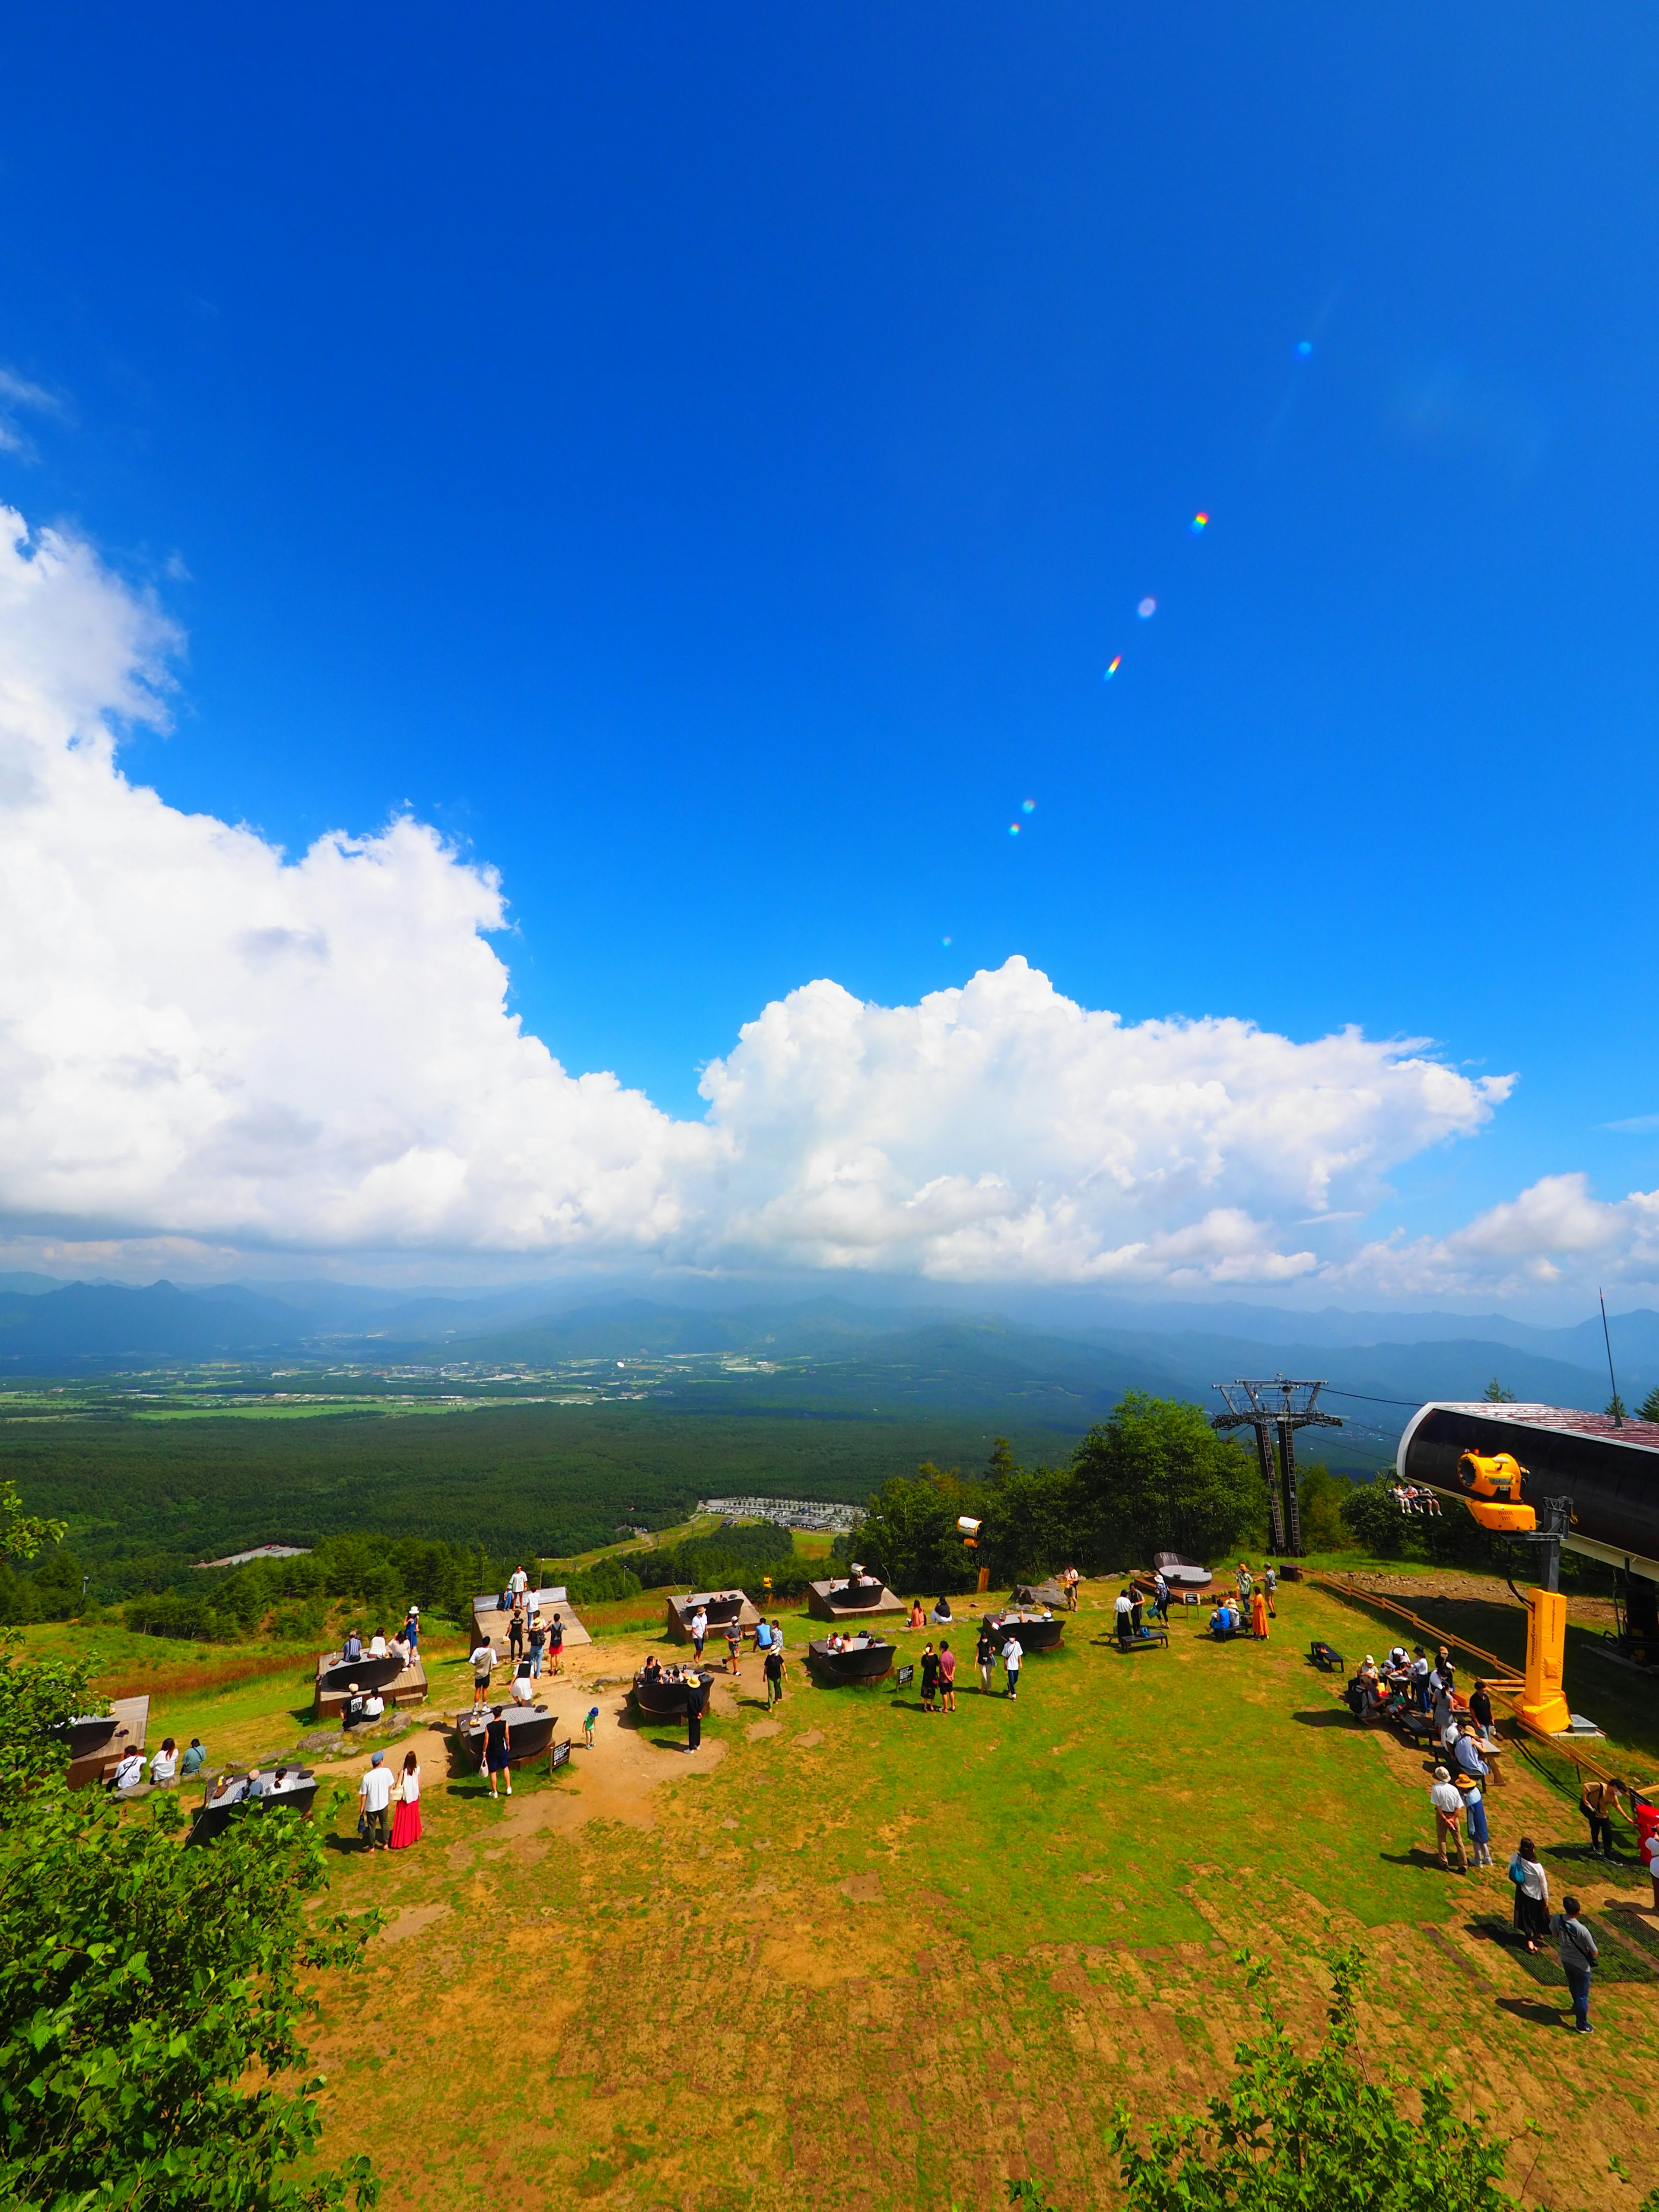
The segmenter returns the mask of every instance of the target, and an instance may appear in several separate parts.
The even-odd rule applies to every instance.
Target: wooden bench
[[[1346,1663],[1343,1656],[1322,1639],[1315,1638],[1310,1647],[1310,1661],[1322,1671],[1337,1671],[1344,1668]]]

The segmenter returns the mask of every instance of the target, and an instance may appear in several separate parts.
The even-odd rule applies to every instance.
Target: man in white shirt
[[[142,1753],[135,1748],[123,1754],[117,1765],[109,1786],[118,1794],[138,1787],[143,1783],[144,1768]]]
[[[474,1712],[481,1711],[485,1703],[496,1657],[491,1641],[485,1638],[471,1654],[474,1684]]]
[[[1001,1656],[1006,1671],[1007,1686],[1006,1694],[1011,1700],[1017,1699],[1019,1673],[1023,1659],[1023,1648],[1016,1638],[1011,1634],[1001,1648]]]
[[[1131,1638],[1133,1602],[1127,1588],[1121,1589],[1115,1601],[1115,1626],[1120,1647],[1127,1650]]]
[[[1460,1872],[1468,1873],[1468,1859],[1462,1828],[1462,1798],[1443,1765],[1434,1768],[1434,1782],[1428,1794],[1434,1814],[1437,1860],[1442,1869],[1448,1869],[1447,1847],[1449,1841],[1456,1844]]]
[[[700,1605],[693,1616],[690,1626],[696,1656],[701,1662],[709,1620],[706,1610]]]
[[[528,1577],[524,1568],[520,1565],[516,1567],[509,1580],[508,1589],[514,1596],[522,1599],[528,1589]]]
[[[383,1753],[375,1752],[370,1769],[363,1775],[360,1786],[360,1799],[365,1818],[365,1840],[367,1846],[381,1850],[387,1847],[390,1832],[390,1802],[393,1779],[383,1762]]]

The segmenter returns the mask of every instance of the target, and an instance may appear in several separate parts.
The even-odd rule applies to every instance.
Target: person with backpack
[[[565,1638],[562,1615],[555,1611],[549,1633],[549,1654],[551,1673],[556,1675],[562,1675],[562,1656]]]
[[[1579,1917],[1581,1909],[1579,1899],[1571,1894],[1564,1896],[1562,1911],[1550,1917],[1549,1929],[1557,1938],[1560,1964],[1566,1977],[1572,2001],[1575,2031],[1582,2034],[1592,2033],[1589,2014],[1591,1974],[1599,1959],[1599,1950],[1593,1934]]]
[[[1540,1939],[1549,1933],[1551,1922],[1548,1877],[1537,1856],[1536,1847],[1531,1837],[1522,1836],[1508,1866],[1508,1877],[1515,1886],[1514,1923],[1516,1931],[1522,1936],[1529,1954],[1538,1953]]]
[[[774,1638],[766,1650],[763,1665],[766,1690],[766,1703],[769,1711],[783,1698],[784,1653],[781,1640]]]

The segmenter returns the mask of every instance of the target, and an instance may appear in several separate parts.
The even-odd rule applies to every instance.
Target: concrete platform
[[[345,1662],[338,1653],[319,1655],[313,1712],[318,1723],[339,1720],[349,1699],[349,1680],[356,1679],[363,1691],[377,1688],[388,1711],[424,1704],[428,1695],[428,1681],[418,1654],[396,1672],[388,1672],[391,1662],[364,1657],[356,1662]]]
[[[808,1583],[808,1612],[816,1618],[842,1624],[908,1612],[907,1603],[883,1583],[877,1601],[850,1606],[837,1601],[837,1595],[847,1591],[846,1577]]]
[[[499,1657],[507,1655],[512,1606],[500,1607],[501,1592],[476,1595],[472,1603],[472,1637],[474,1648],[480,1640],[487,1639],[495,1646]],[[550,1626],[552,1613],[556,1611],[562,1620],[565,1648],[592,1644],[592,1638],[564,1596],[564,1586],[550,1586],[526,1593],[526,1618],[532,1607],[539,1607],[544,1626]]]
[[[72,1790],[100,1784],[130,1750],[143,1751],[146,1738],[149,1698],[148,1695],[112,1701],[109,1717],[73,1720],[69,1723],[70,1760],[66,1778],[67,1787]]]
[[[693,1642],[690,1622],[701,1605],[709,1612],[707,1641],[709,1645],[723,1644],[734,1601],[740,1629],[750,1633],[757,1626],[762,1615],[741,1589],[727,1589],[666,1598],[665,1625],[672,1641],[686,1644]]]

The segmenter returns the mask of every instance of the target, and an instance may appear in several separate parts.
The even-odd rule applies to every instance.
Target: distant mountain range
[[[1018,1319],[949,1306],[865,1304],[831,1296],[762,1298],[722,1308],[614,1295],[564,1305],[546,1285],[488,1293],[395,1292],[325,1284],[185,1290],[162,1281],[143,1288],[103,1283],[56,1285],[36,1275],[0,1288],[0,1370],[12,1375],[88,1374],[209,1359],[400,1363],[434,1359],[531,1364],[695,1354],[744,1356],[786,1364],[783,1373],[703,1371],[696,1381],[698,1402],[889,1408],[902,1405],[1009,1409],[1066,1426],[1085,1427],[1131,1387],[1214,1403],[1213,1384],[1243,1375],[1325,1376],[1331,1410],[1344,1414],[1355,1443],[1394,1436],[1412,1407],[1431,1397],[1476,1397],[1494,1376],[1518,1398],[1599,1408],[1609,1395],[1599,1317],[1567,1328],[1542,1328],[1495,1316],[1288,1311],[1240,1303],[1060,1305]],[[1614,1317],[1611,1328],[1622,1395],[1632,1406],[1659,1377],[1659,1314],[1645,1310]]]

